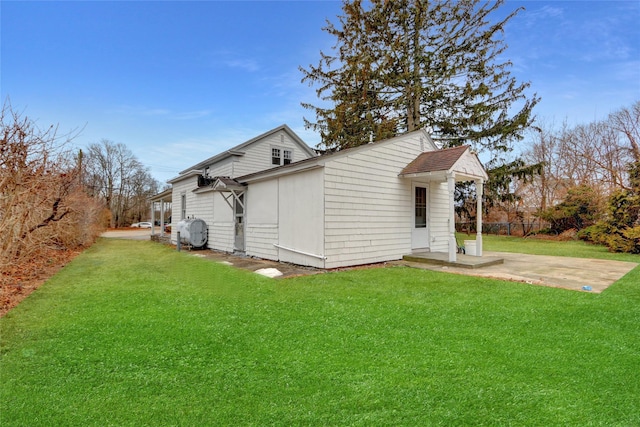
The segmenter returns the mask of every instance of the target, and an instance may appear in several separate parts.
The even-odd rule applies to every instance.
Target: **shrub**
[[[629,190],[622,190],[615,193],[609,198],[607,215],[605,219],[579,233],[579,237],[584,240],[607,246],[613,252],[640,253],[640,182],[638,178],[640,174],[640,161],[629,167],[630,181],[633,187]]]
[[[52,248],[71,248],[92,243],[99,231],[96,226],[96,215],[101,208],[95,201],[87,196],[81,184],[81,156],[75,157],[71,150],[66,148],[71,139],[68,135],[58,136],[54,126],[41,131],[33,121],[14,112],[7,102],[0,113],[0,272],[18,262],[28,261],[37,258]]]
[[[550,229],[551,233],[560,234],[570,229],[581,230],[592,225],[597,221],[602,214],[602,204],[596,192],[590,186],[582,185],[569,190],[565,199],[560,203],[545,210],[538,213],[538,217],[550,223]]]

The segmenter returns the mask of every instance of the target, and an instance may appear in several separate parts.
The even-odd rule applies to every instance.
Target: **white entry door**
[[[412,249],[425,249],[429,248],[429,237],[428,226],[427,209],[428,191],[427,187],[413,184],[413,209],[412,238]]]

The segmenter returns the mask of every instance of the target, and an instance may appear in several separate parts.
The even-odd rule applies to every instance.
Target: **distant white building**
[[[177,224],[181,219],[196,218],[203,220],[208,226],[207,248],[326,269],[395,260],[416,251],[446,252],[450,261],[456,260],[456,248],[453,199],[455,182],[473,180],[481,190],[487,175],[476,155],[466,146],[440,150],[425,131],[416,131],[382,141],[318,157],[289,127],[283,125],[182,171],[180,175],[169,181],[172,186],[172,243],[177,241]],[[480,231],[477,236],[477,255],[482,255],[482,241]],[[477,227],[481,231],[481,216]]]

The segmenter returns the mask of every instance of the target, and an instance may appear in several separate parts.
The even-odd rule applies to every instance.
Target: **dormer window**
[[[271,147],[271,164],[279,166],[282,165],[286,165],[292,163],[293,159],[293,151],[289,149],[286,149],[278,147]]]

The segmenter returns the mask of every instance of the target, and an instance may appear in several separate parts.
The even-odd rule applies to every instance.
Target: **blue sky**
[[[321,30],[327,18],[335,22],[342,9],[340,1],[158,1],[42,1],[0,1],[1,38],[0,77],[2,101],[9,97],[14,108],[33,119],[43,128],[57,123],[61,133],[81,128],[73,143],[81,148],[105,138],[128,146],[157,179],[165,181],[191,165],[286,122],[312,147],[320,141],[318,135],[304,129],[303,116],[313,119],[312,112],[301,108],[300,102],[318,103],[313,89],[302,83],[298,66],[317,65],[320,50],[329,51],[335,40]],[[503,15],[523,5],[525,9],[506,26],[507,54],[513,63],[512,73],[521,81],[531,81],[530,93],[537,93],[542,99],[534,112],[538,117],[558,123],[566,119],[570,124],[587,123],[640,99],[640,1],[512,1],[508,1],[499,11]]]

